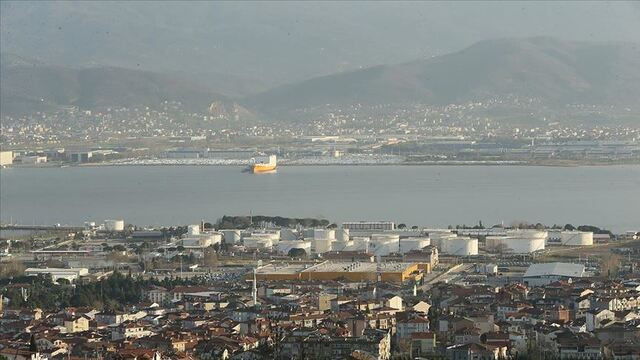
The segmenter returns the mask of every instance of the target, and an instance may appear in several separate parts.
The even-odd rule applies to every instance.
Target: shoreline
[[[640,165],[640,162],[633,161],[621,162],[589,162],[567,161],[534,162],[520,161],[431,161],[427,162],[357,162],[351,163],[347,162],[325,163],[303,162],[290,163],[284,162],[279,163],[277,167],[300,167],[304,166],[325,167],[331,166],[350,167],[356,166],[361,167],[398,166],[488,166],[492,167],[497,166],[525,166],[548,167],[582,167],[605,166],[629,166]],[[166,166],[195,166],[218,167],[242,167],[247,165],[244,161],[221,163],[202,161],[143,161],[117,162],[89,163],[79,164],[56,164],[52,163],[39,165],[27,165],[15,164],[1,168],[7,170],[12,168],[21,169],[74,168],[83,167],[87,168],[94,167],[131,167],[138,166],[143,167]]]

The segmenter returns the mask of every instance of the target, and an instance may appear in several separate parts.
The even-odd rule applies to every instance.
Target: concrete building
[[[13,162],[13,152],[11,151],[0,151],[0,166],[4,166],[11,165]]]
[[[93,156],[93,152],[91,151],[71,151],[69,152],[68,153],[68,160],[71,162],[80,163],[84,163],[89,162],[92,160]]]
[[[357,222],[346,222],[342,223],[342,228],[352,231],[378,231],[395,230],[395,223],[388,221],[359,221]]]
[[[33,155],[24,155],[17,158],[22,164],[34,165],[44,163],[48,162],[47,161],[47,157],[45,156]]]

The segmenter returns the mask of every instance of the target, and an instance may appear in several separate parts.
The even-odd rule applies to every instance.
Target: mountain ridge
[[[329,75],[275,88],[244,99],[252,106],[270,113],[324,104],[347,105],[361,103],[419,103],[439,105],[472,101],[481,101],[498,96],[511,95],[544,99],[547,103],[564,104],[571,103],[633,105],[640,97],[640,45],[631,43],[571,42],[545,37],[485,40],[450,54],[393,65],[383,65],[345,73]]]

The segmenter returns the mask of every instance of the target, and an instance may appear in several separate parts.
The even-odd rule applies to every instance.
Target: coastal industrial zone
[[[207,112],[188,112],[179,101],[165,101],[160,108],[138,107],[109,107],[93,110],[85,110],[75,107],[26,115],[4,115],[0,122],[0,144],[3,150],[1,166],[62,166],[83,164],[118,165],[239,165],[260,154],[277,154],[280,165],[397,165],[405,164],[504,165],[530,165],[623,164],[640,162],[640,131],[634,123],[631,109],[581,105],[571,105],[559,112],[542,106],[535,98],[499,97],[485,102],[475,102],[442,106],[415,105],[334,106],[303,108],[291,115],[293,119],[279,122],[258,120],[241,109],[213,102]],[[495,115],[508,112],[508,121]]]
[[[382,221],[357,221],[335,224],[323,219],[299,219],[264,216],[225,216],[217,221],[158,228],[141,228],[120,219],[84,223],[83,227],[44,226],[4,224],[1,230],[0,357],[13,360],[87,359],[427,359],[640,359],[640,230],[615,233],[593,226],[495,225],[439,229]]]

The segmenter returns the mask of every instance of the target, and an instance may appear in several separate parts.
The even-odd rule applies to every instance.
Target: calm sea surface
[[[276,175],[253,175],[241,173],[241,167],[150,166],[43,168],[10,168],[0,170],[0,217],[3,222],[13,221],[24,224],[60,224],[79,225],[88,220],[99,222],[114,218],[138,225],[166,225],[196,223],[201,219],[214,220],[226,214],[260,214],[296,217],[322,217],[337,222],[352,220],[392,220],[410,225],[445,226],[452,224],[476,224],[480,219],[484,224],[511,223],[515,221],[540,222],[547,224],[591,224],[619,231],[640,229],[640,165],[594,167],[474,166],[300,166],[282,167]]]

